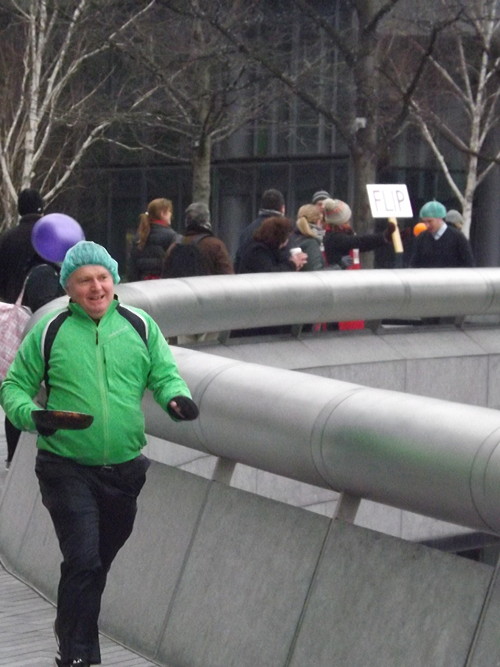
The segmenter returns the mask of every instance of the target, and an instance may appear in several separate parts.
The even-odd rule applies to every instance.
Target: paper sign
[[[406,184],[366,184],[372,217],[377,218],[387,218],[391,217],[398,218],[409,218],[413,217],[412,209]]]

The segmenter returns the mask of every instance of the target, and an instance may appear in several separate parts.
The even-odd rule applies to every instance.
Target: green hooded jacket
[[[147,328],[147,346],[131,323],[117,311],[118,302],[116,298],[98,324],[77,304],[70,302],[68,306],[71,314],[62,324],[53,342],[48,369],[49,390],[46,408],[87,413],[95,416],[92,425],[84,430],[59,430],[50,436],[38,436],[37,448],[74,460],[82,465],[101,465],[122,463],[138,456],[146,441],[141,401],[146,388],[152,391],[156,402],[165,410],[173,397],[180,395],[191,397],[190,391],[178,372],[177,366],[168,344],[155,321],[144,311],[126,306],[129,310],[141,317]],[[40,407],[34,401],[44,379],[45,363],[43,352],[44,337],[48,324],[56,316],[53,312],[37,322],[24,339],[0,389],[0,401],[8,417],[18,429],[36,431],[31,412]]]

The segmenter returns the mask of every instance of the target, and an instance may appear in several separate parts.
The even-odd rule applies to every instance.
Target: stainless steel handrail
[[[230,360],[190,349],[174,348],[182,375],[186,378],[200,407],[200,419],[191,423],[173,423],[148,396],[145,405],[148,433],[217,456],[226,458],[287,477],[488,532],[500,533],[500,412],[496,410],[357,385],[297,372]]]
[[[178,347],[175,352],[183,375],[187,379],[201,410],[200,419],[190,424],[173,424],[149,397],[145,402],[148,433],[195,449],[303,481],[482,530],[500,533],[500,411],[355,385],[291,371],[234,361]],[[117,291],[122,301],[150,312],[167,335],[285,323],[400,317],[500,314],[500,268],[484,269],[391,270],[240,275],[149,281],[119,285]],[[55,301],[43,310],[55,308]]]
[[[453,316],[500,313],[500,268],[468,269],[325,271],[304,273],[246,274],[231,276],[214,276],[169,280],[147,281],[119,285],[117,291],[123,302],[143,307],[153,315],[167,335],[226,330],[269,325],[343,320]]]

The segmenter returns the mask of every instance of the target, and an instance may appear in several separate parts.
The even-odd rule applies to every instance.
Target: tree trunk
[[[353,69],[353,74],[355,89],[355,114],[351,144],[351,153],[353,172],[353,220],[355,230],[359,235],[373,230],[373,222],[367,193],[366,185],[376,183],[378,135],[378,113],[376,101],[379,89],[379,81],[377,65],[377,37],[374,30],[366,30],[373,20],[377,5],[370,0],[359,0],[355,3],[358,21],[358,46],[357,59]]]
[[[211,156],[212,144],[211,137],[207,135],[201,137],[195,151],[192,162],[193,172],[193,178],[192,193],[193,201],[200,202],[204,202],[209,206],[211,190]]]
[[[354,147],[351,153],[352,158],[353,198],[352,208],[353,212],[353,225],[356,233],[363,234],[372,231],[373,227],[373,223],[366,185],[376,183],[377,166],[375,156],[367,146],[361,145]]]
[[[372,218],[366,186],[366,184],[372,184],[376,183],[376,164],[371,151],[366,150],[366,146],[353,149],[351,153],[352,157],[353,201],[353,225],[355,232],[359,235],[372,232],[374,225]],[[374,262],[373,252],[363,253],[361,261],[363,268],[373,268]]]

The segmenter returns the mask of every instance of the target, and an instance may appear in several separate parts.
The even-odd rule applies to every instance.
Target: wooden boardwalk
[[[10,574],[0,564],[0,667],[53,667],[57,648],[52,628],[55,614],[54,606],[28,586]],[[101,635],[102,667],[147,667],[155,664],[115,643]],[[5,469],[6,448],[4,429],[4,413],[0,410],[0,498],[8,473]]]

